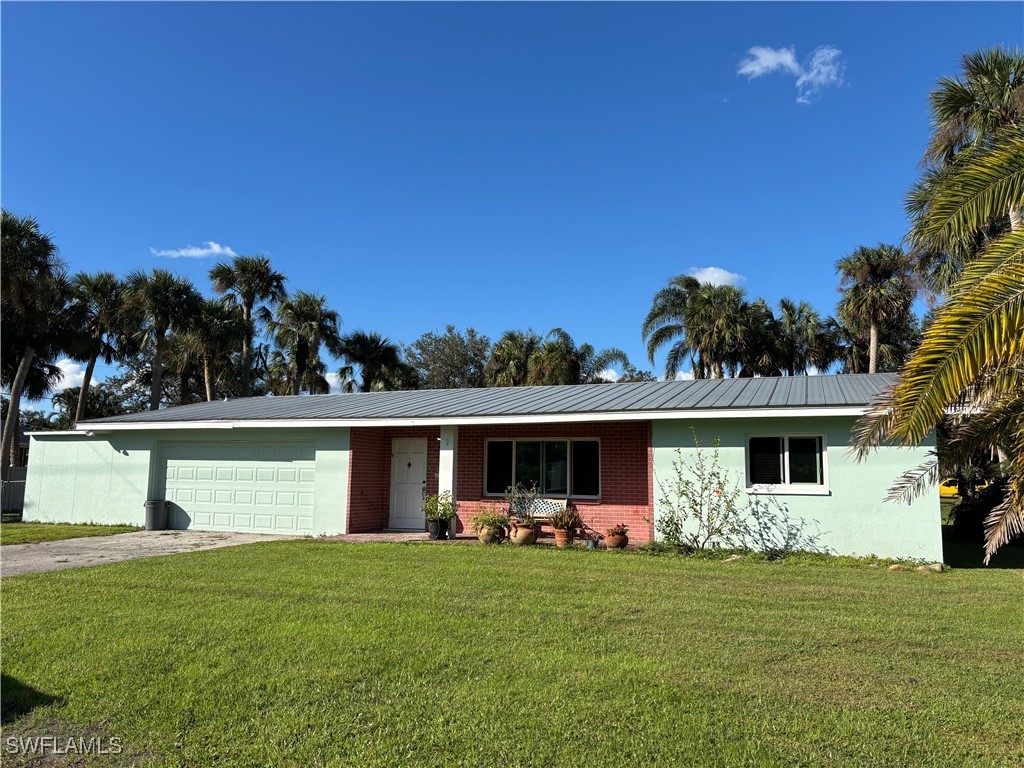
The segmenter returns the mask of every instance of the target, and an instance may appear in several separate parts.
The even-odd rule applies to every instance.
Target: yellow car
[[[958,498],[959,494],[958,481],[954,478],[948,478],[941,483],[939,487],[939,492],[940,498]],[[975,486],[975,491],[980,491],[988,487],[989,481],[985,479],[982,483]]]

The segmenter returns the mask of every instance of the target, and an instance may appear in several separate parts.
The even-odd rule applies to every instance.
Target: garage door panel
[[[312,532],[313,522],[315,467],[315,447],[311,444],[274,444],[203,443],[166,445],[163,450],[166,472],[165,498],[172,504],[172,526],[178,528],[190,527],[220,530],[305,534]]]

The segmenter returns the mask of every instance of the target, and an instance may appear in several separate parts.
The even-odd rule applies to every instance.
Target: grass
[[[138,527],[123,525],[107,525],[19,522],[9,522],[5,521],[0,524],[0,545],[35,543],[84,537],[103,536],[138,531]]]
[[[268,766],[663,766],[1015,766],[1024,764],[1019,724],[1024,720],[1024,646],[1021,642],[1022,572],[996,569],[923,574],[816,562],[737,562],[539,548],[358,544],[290,540],[5,579],[2,629],[4,736],[45,733],[119,736],[128,752],[122,764]]]

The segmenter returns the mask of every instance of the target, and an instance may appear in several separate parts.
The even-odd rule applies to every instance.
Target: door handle
[[[422,483],[421,497],[424,499],[426,498],[426,481],[425,479]]]

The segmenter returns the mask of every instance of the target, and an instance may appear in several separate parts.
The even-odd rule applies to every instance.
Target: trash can
[[[167,528],[167,506],[165,501],[161,500],[147,500],[145,503],[145,530],[149,531],[158,530],[163,530]]]

